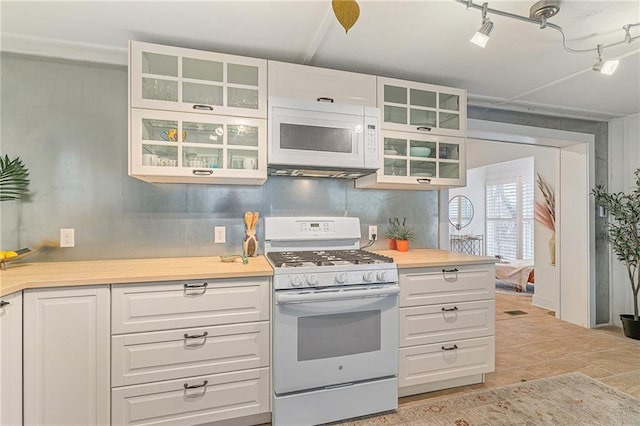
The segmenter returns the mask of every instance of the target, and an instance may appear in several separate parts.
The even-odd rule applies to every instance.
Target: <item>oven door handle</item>
[[[276,304],[299,303],[305,303],[323,301],[331,301],[353,299],[358,299],[372,297],[382,297],[396,295],[400,292],[400,287],[396,285],[382,288],[357,290],[346,290],[331,292],[323,291],[312,293],[296,294],[276,293],[275,297],[276,301]]]

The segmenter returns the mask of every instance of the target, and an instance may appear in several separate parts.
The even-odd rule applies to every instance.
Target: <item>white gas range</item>
[[[308,425],[330,422],[397,408],[398,320],[398,274],[394,259],[359,249],[360,233],[359,219],[346,217],[274,217],[265,219],[265,254],[274,268],[273,353],[273,425]]]

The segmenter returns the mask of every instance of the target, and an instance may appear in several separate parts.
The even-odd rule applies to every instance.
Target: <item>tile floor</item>
[[[407,397],[400,399],[400,404],[444,395],[461,393],[473,390],[501,386],[534,379],[572,372],[580,372],[640,399],[640,340],[635,340],[624,337],[621,328],[611,327],[588,329],[556,319],[551,312],[531,305],[531,297],[496,293],[496,371],[486,376],[486,383]],[[523,315],[510,315],[503,312],[510,310],[520,310],[528,313]]]

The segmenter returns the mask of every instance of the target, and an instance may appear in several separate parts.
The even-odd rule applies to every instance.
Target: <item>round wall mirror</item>
[[[474,210],[473,205],[467,196],[457,195],[450,199],[448,208],[449,210],[449,221],[454,228],[458,231],[469,225],[473,218],[474,214]]]

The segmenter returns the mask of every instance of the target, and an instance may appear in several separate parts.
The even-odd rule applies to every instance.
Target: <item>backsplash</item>
[[[173,257],[239,254],[244,233],[244,211],[259,211],[261,219],[258,227],[259,253],[263,254],[263,217],[292,215],[311,216],[355,216],[361,219],[362,244],[366,243],[368,225],[377,225],[380,235],[374,249],[385,249],[384,230],[389,217],[407,218],[407,222],[415,226],[416,238],[411,247],[436,248],[438,243],[438,191],[400,191],[354,189],[353,181],[342,180],[272,177],[262,186],[175,184],[151,184],[127,176],[127,70],[123,67],[8,54],[2,54],[1,154],[13,157],[20,156],[30,170],[31,194],[27,200],[0,202],[1,235],[0,248],[5,250],[33,246],[43,239],[58,239],[59,228],[75,228],[75,247],[45,251],[29,259],[47,261],[156,257]],[[214,226],[226,226],[226,244],[214,244]]]

